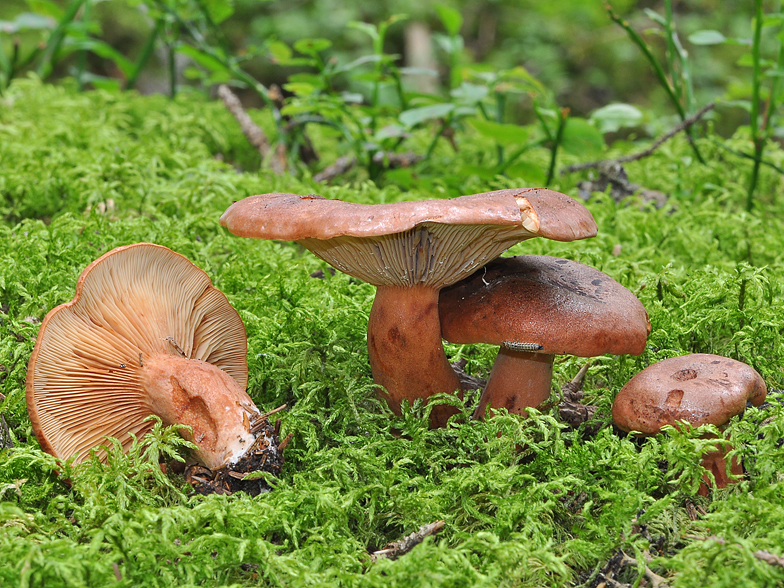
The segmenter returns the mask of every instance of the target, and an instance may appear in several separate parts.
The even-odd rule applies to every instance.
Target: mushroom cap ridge
[[[566,354],[589,357],[610,353],[639,355],[643,351],[650,328],[647,312],[633,293],[599,270],[573,261],[550,256],[522,255],[496,259],[464,280],[441,291],[439,301],[442,336],[452,343],[484,343],[500,345],[511,342],[541,345],[536,351],[546,354]]]
[[[325,198],[317,195],[302,195],[275,193],[252,196],[232,204],[220,218],[221,225],[237,236],[278,240],[329,239],[345,236],[354,237],[373,237],[403,232],[423,223],[469,225],[521,226],[527,228],[528,236],[542,236],[553,240],[568,241],[596,236],[597,228],[592,215],[577,201],[561,193],[546,189],[524,188],[501,190],[453,198],[421,201],[406,201],[387,204],[360,204]]]
[[[765,382],[756,370],[744,363],[725,357],[709,354],[693,354],[667,359],[651,365],[637,374],[621,389],[614,402],[612,412],[613,420],[618,427],[626,431],[637,431],[645,435],[658,434],[664,425],[674,425],[677,421],[684,420],[695,426],[705,424],[724,425],[734,416],[744,411],[748,400],[756,407],[763,402],[767,392]]]
[[[142,420],[153,413],[141,384],[144,359],[157,355],[185,356],[212,364],[231,376],[243,392],[247,384],[247,343],[243,323],[223,294],[212,286],[208,276],[183,256],[159,245],[140,243],[114,249],[91,263],[78,278],[74,299],[51,310],[43,320],[28,367],[26,385],[27,405],[34,431],[43,449],[59,457],[67,458],[78,451],[81,460],[87,457],[89,449],[100,444],[105,436],[115,436],[126,446],[131,440],[129,432],[141,437],[153,425]]]
[[[449,199],[368,205],[325,199],[319,196],[301,196],[290,194],[268,194],[250,197],[235,203],[221,216],[221,223],[236,235],[255,238],[294,240],[342,272],[377,286],[409,286],[424,285],[438,289],[460,280],[520,241],[538,236],[565,241],[596,236],[596,225],[589,211],[576,201],[560,193],[543,189],[509,189]]]

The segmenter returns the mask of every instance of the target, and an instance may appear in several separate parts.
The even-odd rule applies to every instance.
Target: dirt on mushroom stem
[[[251,474],[264,473],[279,477],[284,461],[283,452],[290,436],[281,442],[279,438],[279,421],[273,426],[267,417],[263,416],[259,421],[253,424],[257,436],[247,453],[236,462],[213,470],[199,464],[192,464],[186,469],[185,478],[193,486],[195,494],[206,495],[214,493],[219,494],[230,494],[241,491],[253,496],[268,492],[272,490],[265,476],[251,475]]]

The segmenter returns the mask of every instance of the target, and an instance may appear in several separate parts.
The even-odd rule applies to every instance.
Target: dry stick
[[[272,151],[270,144],[264,132],[250,117],[244,109],[239,99],[226,84],[221,84],[218,88],[218,95],[221,99],[229,112],[232,114],[239,124],[243,133],[251,144],[261,155],[262,161],[266,160]],[[285,170],[285,147],[282,148],[283,152],[283,157],[281,162],[281,145],[279,145],[277,151],[270,161],[270,166],[273,172],[279,175],[283,174]]]
[[[776,555],[766,550],[759,550],[752,553],[755,558],[769,564],[784,568],[784,557]],[[724,546],[730,543],[722,537],[717,536],[701,537],[690,535],[684,535],[684,538],[703,541],[714,541],[720,545]]]
[[[668,585],[667,579],[653,572],[645,563],[644,568],[644,574],[653,588],[657,588]],[[624,567],[628,566],[635,567],[639,567],[639,563],[636,559],[629,556],[624,553],[623,558],[620,563],[620,567]]]
[[[399,153],[389,152],[378,152],[371,157],[373,162],[378,165],[383,165],[385,159],[388,163],[387,168],[389,169],[409,167],[422,160],[423,156],[410,152]],[[358,162],[355,156],[343,156],[314,176],[313,180],[317,182],[322,182],[330,180],[349,171]]]
[[[693,115],[686,119],[654,142],[648,149],[631,155],[625,156],[615,159],[603,160],[573,165],[565,168],[561,171],[561,175],[583,170],[596,168],[606,163],[624,163],[638,160],[649,156],[665,142],[678,133],[690,127],[707,113],[715,107],[716,103],[712,102],[701,109]]]
[[[445,521],[440,520],[435,522],[421,526],[419,530],[409,535],[398,541],[387,544],[382,550],[376,551],[370,555],[371,561],[374,562],[384,558],[394,559],[409,552],[417,545],[423,541],[426,537],[434,534],[441,530],[445,525]]]
[[[0,414],[0,450],[13,447],[13,443],[12,443],[9,429],[7,424],[2,414]],[[0,404],[5,400],[5,396],[0,392]]]
[[[573,379],[572,381],[565,383],[562,387],[562,393],[565,398],[568,396],[570,401],[576,393],[580,390],[584,379],[591,364],[591,361],[587,361],[581,368]]]

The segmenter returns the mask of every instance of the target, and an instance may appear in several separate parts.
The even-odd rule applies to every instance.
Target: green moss
[[[0,452],[0,585],[17,586],[559,586],[584,584],[619,548],[642,562],[649,552],[653,569],[679,586],[770,585],[784,581],[784,572],[752,555],[762,549],[784,555],[781,473],[784,411],[778,399],[733,421],[727,432],[749,473],[746,480],[705,499],[694,495],[702,473],[698,456],[714,444],[694,429],[636,441],[606,426],[593,437],[567,429],[554,410],[524,420],[504,414],[485,422],[455,419],[445,430],[428,429],[428,407],[417,404],[396,418],[376,396],[368,365],[364,334],[374,289],[344,275],[309,277],[326,265],[294,244],[236,239],[218,226],[217,217],[234,199],[269,191],[313,192],[363,203],[455,195],[526,183],[521,177],[481,179],[467,163],[481,153],[491,158],[494,148],[477,141],[455,157],[436,152],[451,174],[409,176],[409,189],[388,176],[380,187],[355,176],[352,184],[327,187],[252,171],[239,173],[227,161],[253,170],[253,153],[220,105],[187,95],[172,101],[129,94],[79,93],[26,80],[11,87],[0,108],[0,289],[1,412],[9,424],[17,447]],[[26,412],[23,383],[39,322],[52,307],[72,299],[77,277],[89,262],[114,247],[143,240],[167,245],[204,269],[240,312],[249,339],[250,394],[263,410],[289,404],[282,416],[283,433],[293,433],[284,471],[273,492],[257,497],[188,497],[182,477],[160,475],[155,453],[116,454],[107,467],[95,462],[65,470],[37,448]],[[704,144],[708,166],[686,165],[690,147],[676,140],[651,158],[628,166],[634,181],[673,193],[670,205],[660,211],[617,204],[599,195],[588,204],[601,229],[598,238],[576,244],[529,240],[509,252],[560,255],[595,266],[633,290],[647,307],[653,327],[647,350],[639,357],[603,357],[593,361],[586,382],[587,395],[606,422],[614,395],[633,374],[654,361],[686,352],[711,352],[741,359],[759,369],[770,387],[781,387],[783,205],[770,199],[754,215],[741,212],[747,169],[719,160],[727,155]],[[439,518],[446,528],[397,561],[370,562],[369,553]],[[467,358],[470,373],[487,374],[496,352],[491,346],[446,346],[449,356]],[[585,360],[567,357],[556,360],[556,383],[571,379]],[[154,451],[179,452],[175,431],[156,429]],[[464,402],[443,397],[469,415],[477,399],[469,394]],[[707,515],[694,522],[687,516],[689,502],[705,508]],[[626,568],[622,580],[635,583],[643,571]],[[764,174],[762,184],[774,192],[780,180]],[[111,198],[116,207],[102,215],[97,204]],[[565,178],[560,188],[573,194],[575,178]],[[73,481],[67,487],[57,468]]]

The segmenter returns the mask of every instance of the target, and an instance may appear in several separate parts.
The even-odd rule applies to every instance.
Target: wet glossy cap
[[[296,241],[341,271],[377,286],[410,286],[422,284],[440,288],[460,280],[519,241],[538,236],[560,241],[571,241],[595,236],[597,228],[594,219],[585,207],[566,195],[547,189],[524,188],[503,190],[448,199],[370,205],[350,203],[311,195],[304,196],[278,193],[253,196],[235,203],[221,216],[220,223],[236,236]]]
[[[516,346],[529,346],[522,351],[537,351],[547,354],[567,354],[589,357],[605,354],[641,354],[651,327],[645,309],[633,293],[602,272],[580,263],[551,256],[525,255],[497,259],[464,280],[440,292],[439,309],[443,339],[455,343],[486,343],[506,346],[514,350]]]
[[[614,423],[624,431],[636,431],[648,435],[657,434],[664,425],[673,425],[678,421],[684,420],[695,426],[706,424],[724,425],[734,416],[744,411],[747,401],[757,406],[763,402],[767,393],[765,382],[756,370],[741,362],[725,357],[708,354],[693,354],[663,360],[646,368],[631,379],[621,390],[614,401],[612,412]]]

